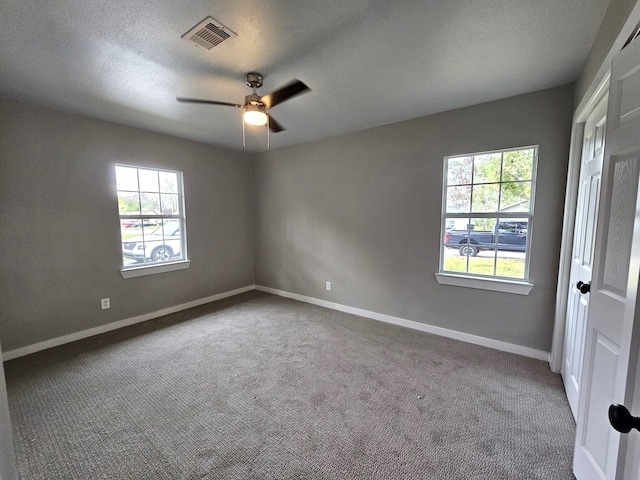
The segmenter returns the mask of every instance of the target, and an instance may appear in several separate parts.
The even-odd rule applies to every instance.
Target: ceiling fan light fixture
[[[256,72],[249,72],[246,76],[246,85],[252,88],[252,94],[245,96],[244,104],[237,104],[226,102],[193,98],[175,97],[180,102],[228,106],[242,109],[242,139],[243,149],[246,148],[245,125],[259,126],[266,126],[267,142],[267,149],[270,149],[270,132],[278,133],[286,130],[282,125],[269,115],[269,110],[279,104],[305,92],[310,91],[309,87],[299,80],[295,79],[288,84],[264,96],[259,96],[256,90],[261,87],[263,79],[262,75]]]
[[[243,116],[244,122],[250,125],[257,126],[262,126],[266,124],[268,120],[265,106],[253,104],[248,104],[243,107],[244,111]]]

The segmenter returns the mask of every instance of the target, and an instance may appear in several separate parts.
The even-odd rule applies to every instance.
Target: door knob
[[[590,292],[590,284],[585,283],[581,281],[578,281],[576,285],[576,287],[580,292],[581,294],[585,294]]]
[[[640,430],[640,417],[635,417],[631,415],[629,411],[625,406],[617,404],[611,404],[608,413],[610,423],[614,429],[621,433],[628,433],[633,428]]]

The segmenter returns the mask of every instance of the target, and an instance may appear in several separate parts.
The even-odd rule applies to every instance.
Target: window
[[[446,157],[444,161],[444,181],[440,273],[507,281],[528,282],[529,240],[533,217],[533,197],[538,146]]]
[[[115,165],[123,260],[123,277],[126,270],[159,265],[186,260],[186,242],[182,172],[121,165]]]

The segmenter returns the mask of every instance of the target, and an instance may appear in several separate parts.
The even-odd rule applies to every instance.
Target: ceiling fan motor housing
[[[259,105],[264,107],[264,103],[260,101],[260,96],[255,93],[245,96],[245,105],[251,104],[255,105]]]
[[[263,78],[261,74],[255,72],[251,72],[246,75],[246,85],[252,88],[258,88],[262,87],[263,83]]]

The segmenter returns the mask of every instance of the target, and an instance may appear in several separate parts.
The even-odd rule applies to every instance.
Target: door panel
[[[602,291],[618,296],[623,300],[626,295],[629,267],[629,258],[633,236],[633,219],[635,215],[635,207],[638,182],[638,164],[636,152],[622,156],[612,156],[611,161],[613,165],[612,193],[610,213],[607,219],[608,223],[608,233],[604,240],[605,244],[605,253],[603,259],[603,266]]]
[[[620,123],[629,123],[640,117],[640,67],[637,67],[626,74],[620,81],[620,104],[618,119]]]
[[[587,212],[585,222],[585,228],[583,238],[581,261],[581,265],[583,269],[588,269],[590,273],[592,269],[593,254],[593,250],[595,239],[595,228],[598,209],[598,204],[600,189],[600,170],[597,174],[593,174],[588,180],[589,185],[587,187],[589,190],[587,204]]]
[[[599,204],[602,162],[604,151],[604,137],[608,96],[605,94],[597,103],[585,123],[579,186],[569,288],[567,299],[567,308],[562,373],[567,396],[573,415],[577,419],[580,386],[587,314],[588,310],[589,295],[581,295],[575,286],[579,281],[590,283],[592,277],[596,222]]]
[[[589,367],[593,373],[594,381],[589,392],[589,401],[587,406],[588,416],[592,420],[583,432],[581,442],[599,476],[598,478],[607,478],[605,474],[607,465],[607,454],[612,443],[613,432],[608,421],[607,415],[601,412],[607,412],[614,389],[614,380],[610,373],[616,370],[619,354],[619,349],[616,344],[599,333],[593,336],[592,357]]]
[[[613,403],[631,404],[635,377],[635,364],[640,336],[635,327],[635,318],[640,312],[637,305],[640,268],[640,200],[638,196],[638,184],[640,176],[640,41],[634,41],[615,57],[612,64],[602,175],[601,203],[598,215],[592,279],[588,312],[574,456],[574,474],[578,480],[621,478],[627,457],[626,444],[608,422],[608,406]],[[629,369],[630,359],[634,362],[633,369]],[[640,406],[637,399],[635,406]],[[637,457],[640,452],[633,452]]]
[[[567,372],[568,380],[572,382],[572,386],[577,393],[579,389],[578,379],[581,378],[583,346],[584,345],[585,323],[579,323],[574,319],[586,319],[588,303],[585,297],[578,294],[572,296],[571,301],[575,302],[575,305],[570,305],[570,307],[575,314],[570,317],[570,329],[567,330],[567,334],[572,336],[573,340],[572,345],[574,348],[567,354],[570,355],[567,365]],[[577,406],[578,399],[576,394],[575,401]]]

